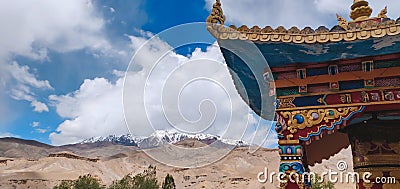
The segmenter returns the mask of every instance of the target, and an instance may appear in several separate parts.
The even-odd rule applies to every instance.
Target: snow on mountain
[[[89,139],[85,140],[81,142],[82,144],[89,143],[108,142],[120,145],[129,146],[137,146],[144,149],[147,148],[151,148],[164,145],[165,144],[172,144],[188,139],[196,139],[204,143],[209,144],[213,143],[213,142],[217,141],[221,142],[225,144],[237,146],[247,146],[248,144],[242,141],[221,138],[221,137],[208,134],[190,134],[161,130],[157,130],[152,134],[148,137],[133,136],[130,134],[122,135],[120,136],[112,135],[105,137],[93,137]]]
[[[106,137],[94,137],[82,141],[81,144],[90,143],[108,142],[120,145],[129,146],[139,146],[137,145],[139,141],[138,139],[133,137],[129,134],[127,134],[125,135],[118,136],[114,135],[110,135]]]

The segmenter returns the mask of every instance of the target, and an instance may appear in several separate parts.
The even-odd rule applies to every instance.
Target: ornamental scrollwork
[[[342,28],[346,30],[348,30],[349,23],[342,17],[340,15],[336,14],[338,21],[338,25]]]
[[[246,40],[262,42],[275,42],[294,43],[299,44],[304,43],[308,44],[323,43],[345,41],[365,40],[371,38],[380,38],[386,36],[391,36],[400,34],[400,17],[397,21],[387,18],[387,7],[380,11],[379,15],[376,17],[370,18],[372,11],[367,2],[354,4],[355,7],[350,14],[353,21],[349,21],[338,15],[337,16],[339,26],[335,26],[330,31],[327,27],[322,26],[315,30],[308,27],[301,30],[295,27],[288,30],[281,26],[275,29],[273,29],[269,26],[262,28],[255,26],[250,29],[246,26],[242,26],[239,30],[234,26],[227,27],[207,28],[214,37],[224,40],[226,39],[233,40]],[[213,6],[211,13],[207,18],[206,22],[210,24],[220,24],[222,27],[226,19],[223,13],[220,0],[216,0],[216,2]],[[237,35],[239,31],[242,35]]]
[[[223,13],[223,11],[221,7],[221,3],[220,0],[217,0],[216,3],[214,3],[211,14],[207,17],[206,22],[208,23],[215,24],[220,23],[222,26],[224,23],[226,18],[225,17]]]
[[[387,15],[387,6],[385,6],[385,8],[381,10],[379,14],[378,13],[378,18],[387,18],[386,13]]]
[[[355,112],[361,109],[361,107],[342,107],[338,108],[333,108],[315,109],[299,110],[279,112],[287,121],[288,130],[292,133],[296,133],[298,129],[301,130],[306,128],[335,122],[340,120],[348,116],[353,112]]]

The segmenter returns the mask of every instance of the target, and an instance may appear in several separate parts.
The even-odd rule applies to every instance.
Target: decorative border
[[[238,28],[231,26],[227,28],[221,25],[214,25],[207,28],[215,38],[223,40],[247,40],[261,42],[275,42],[294,43],[298,44],[305,43],[309,44],[320,43],[324,43],[346,41],[365,40],[371,38],[380,38],[386,36],[391,36],[400,34],[400,22],[388,24],[384,22],[376,27],[366,29],[351,31],[329,31],[329,29],[324,26],[320,27],[315,31],[308,27],[300,31],[297,27],[293,27],[287,31],[283,26],[273,29],[269,26],[262,29],[257,26],[255,26],[250,29],[246,26],[242,26]]]
[[[300,130],[320,125],[321,126],[327,126],[323,124],[325,123],[327,124],[332,122],[331,127],[334,127],[334,123],[341,122],[343,121],[343,118],[347,118],[355,113],[361,112],[365,108],[361,107],[342,107],[340,108],[336,108],[314,109],[305,110],[291,111],[285,111],[279,112],[287,122],[288,130],[293,134]]]
[[[299,140],[305,141],[309,141],[313,136],[318,136],[325,130],[329,131],[334,130],[336,126],[341,124],[344,122],[342,121],[347,121],[353,116],[358,113],[360,113],[366,108],[363,106],[358,110],[353,112],[349,115],[346,117],[341,119],[337,122],[332,123],[332,125],[331,127],[327,127],[326,125],[319,127],[319,128],[317,132],[312,132],[307,135],[307,137],[303,137],[299,136]]]
[[[226,27],[223,25],[225,20],[221,6],[220,0],[218,0],[213,6],[212,12],[206,21],[209,25],[207,25],[207,29],[215,38],[223,40],[247,40],[261,42],[274,42],[295,43],[297,44],[306,43],[310,44],[346,41],[365,40],[371,38],[380,38],[386,36],[391,36],[400,34],[400,18],[396,21],[386,18],[372,18],[361,23],[352,22],[347,25],[340,20],[338,16],[340,26],[336,26],[330,30],[324,26],[320,26],[316,31],[309,27],[307,27],[301,30],[296,27],[293,27],[288,30],[281,26],[275,29],[269,26],[267,26],[262,29],[258,26],[253,26],[251,29],[244,25],[238,28],[235,26]]]
[[[396,104],[400,103],[400,87],[394,88],[387,88],[375,89],[375,88],[367,90],[364,88],[363,90],[343,91],[339,91],[335,93],[329,94],[323,94],[307,96],[308,95],[293,97],[278,97],[275,104],[277,111],[292,111],[297,110],[301,111],[305,109],[335,108],[340,107],[358,106],[379,105],[392,104]]]
[[[281,140],[285,138],[289,140],[299,140],[309,142],[312,137],[322,137],[321,134],[326,130],[328,134],[338,128],[337,126],[342,124],[346,121],[350,120],[353,116],[364,111],[366,106],[353,106],[351,107],[325,108],[317,109],[294,110],[292,111],[279,111],[277,114],[277,123],[275,128],[278,136]]]

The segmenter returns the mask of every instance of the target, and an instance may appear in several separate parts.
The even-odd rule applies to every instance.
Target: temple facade
[[[364,182],[361,178],[357,183],[358,189],[400,189],[400,45],[400,18],[396,20],[386,17],[387,8],[382,9],[377,16],[371,16],[373,10],[365,0],[354,0],[350,10],[350,22],[337,14],[338,24],[330,29],[324,26],[314,29],[308,27],[301,29],[294,27],[287,29],[282,26],[274,29],[270,27],[224,26],[225,18],[220,1],[216,0],[211,14],[207,19],[207,29],[217,39],[235,84],[241,82],[246,94],[240,88],[238,91],[254,111],[262,117],[269,117],[264,112],[274,111],[275,128],[279,138],[279,150],[281,158],[280,172],[285,173],[285,182],[280,183],[282,188],[296,189],[310,188],[310,180],[301,178],[309,171],[309,167],[329,158],[350,145],[352,149],[354,171],[362,175],[367,172],[372,174],[368,179],[372,181],[379,177],[389,177],[397,179],[395,183]],[[251,71],[251,66],[245,63],[238,53],[248,54],[245,45],[252,42],[269,64],[262,70]],[[268,103],[273,104],[273,109],[261,103],[265,97]],[[264,78],[265,85],[259,85],[257,78]],[[294,175],[300,178],[290,179]],[[269,93],[267,98],[263,91]]]

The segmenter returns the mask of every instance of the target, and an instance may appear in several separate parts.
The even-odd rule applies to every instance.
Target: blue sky
[[[54,132],[59,125],[67,119],[57,113],[56,107],[52,106],[48,96],[53,95],[63,95],[79,89],[85,79],[106,78],[115,83],[117,77],[113,74],[114,70],[126,70],[133,51],[129,46],[131,42],[126,35],[139,35],[143,31],[156,33],[176,25],[192,22],[202,22],[209,15],[204,1],[194,1],[190,3],[186,1],[158,1],[154,0],[140,1],[93,1],[90,9],[95,12],[92,16],[104,22],[100,28],[101,32],[101,38],[110,41],[113,51],[123,51],[127,54],[120,55],[114,52],[109,53],[89,46],[65,51],[48,47],[35,38],[29,46],[35,51],[39,51],[41,47],[46,49],[46,58],[34,58],[19,52],[10,52],[2,61],[9,65],[12,61],[19,67],[27,67],[27,74],[31,74],[38,81],[48,81],[52,89],[45,89],[30,87],[30,93],[34,93],[35,100],[46,104],[48,110],[35,111],[29,100],[14,99],[10,91],[20,82],[13,79],[7,79],[2,100],[4,111],[0,124],[0,133],[5,136],[16,136],[27,139],[32,139],[51,144],[49,133]],[[22,11],[20,5],[15,5],[17,11]],[[53,28],[43,28],[49,31]]]
[[[0,96],[0,136],[14,136],[58,145],[79,141],[90,136],[127,133],[126,129],[121,122],[121,106],[114,105],[120,101],[123,80],[122,72],[126,70],[132,56],[142,43],[155,34],[177,25],[194,22],[204,22],[209,13],[213,0],[195,0],[191,1],[177,0],[162,1],[158,0],[114,1],[99,0],[95,1],[86,0],[58,1],[45,0],[35,3],[27,0],[15,1],[1,1],[0,6],[0,22],[4,28],[0,32],[0,88],[3,92]],[[282,25],[288,28],[294,25],[300,27],[325,25],[331,27],[336,24],[336,12],[347,18],[351,1],[343,3],[331,0],[301,0],[297,1],[287,0],[274,0],[267,3],[265,0],[236,1],[232,0],[222,0],[228,24],[268,25],[275,27]],[[194,47],[180,49],[174,57],[182,60],[179,55],[199,57],[221,58],[218,49],[204,46],[197,52]],[[372,3],[376,15],[385,5],[389,5],[389,16],[396,17],[392,14],[399,11],[399,3],[386,0]],[[245,112],[244,116],[248,116],[242,102],[237,98],[232,100]],[[250,112],[250,122],[254,125],[256,117]],[[155,45],[162,45],[161,41]]]

